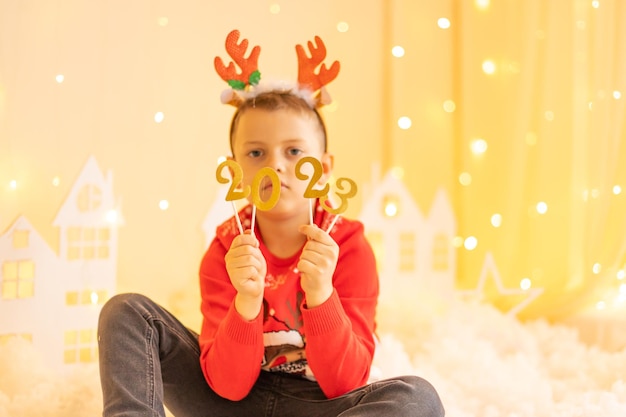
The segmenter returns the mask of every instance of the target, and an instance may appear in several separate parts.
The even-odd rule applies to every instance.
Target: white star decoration
[[[511,316],[516,315],[536,298],[543,293],[544,289],[540,288],[523,289],[519,288],[508,288],[504,287],[500,274],[497,268],[492,254],[487,252],[479,278],[478,284],[475,289],[467,290],[462,290],[456,291],[461,295],[467,295],[476,297],[479,299],[483,299],[485,284],[489,276],[492,276],[497,288],[499,294],[505,296],[512,296],[527,295],[522,301],[507,312],[506,315]]]

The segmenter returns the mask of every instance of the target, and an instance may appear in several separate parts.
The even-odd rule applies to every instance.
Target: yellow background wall
[[[324,110],[338,176],[347,176],[364,185],[371,180],[373,165],[399,173],[422,210],[427,211],[438,187],[448,191],[458,219],[458,288],[473,288],[487,253],[492,252],[506,286],[518,288],[524,278],[546,292],[524,311],[523,317],[562,318],[602,306],[620,312],[626,262],[626,137],[624,131],[626,30],[617,17],[626,15],[624,2],[564,0],[492,1],[329,0],[307,1],[84,1],[0,0],[0,230],[4,230],[23,213],[55,250],[59,241],[52,221],[89,154],[95,156],[102,170],[111,170],[124,221],[119,238],[118,290],[145,292],[177,312],[196,311],[197,300],[185,294],[197,287],[197,270],[204,247],[201,223],[216,195],[215,167],[219,157],[228,154],[227,131],[233,109],[220,103],[219,95],[226,86],[212,68],[215,55],[225,58],[224,38],[232,28],[262,48],[259,66],[264,79],[297,77],[295,47],[319,35],[327,44],[329,61],[341,60],[341,75],[327,87],[335,103]],[[477,154],[470,148],[476,139],[483,139],[488,151]],[[358,216],[362,192],[352,202],[347,215]],[[486,289],[494,303],[507,307],[493,287]],[[412,120],[410,129],[400,129],[396,121],[403,116]],[[399,59],[390,53],[393,46],[402,45],[406,54]],[[463,246],[471,235],[479,242],[472,250]],[[502,215],[501,227],[491,225],[493,213]],[[539,202],[547,204],[545,215],[536,211]],[[448,18],[451,27],[441,28],[439,18]],[[166,198],[170,209],[160,210],[158,203]],[[158,111],[165,115],[161,124],[153,119]]]

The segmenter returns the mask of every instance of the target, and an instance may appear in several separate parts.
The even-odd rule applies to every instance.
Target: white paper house
[[[394,289],[409,291],[433,290],[446,293],[453,291],[456,271],[456,256],[452,243],[456,230],[456,224],[450,204],[443,190],[438,191],[427,218],[422,213],[402,181],[389,172],[385,175],[381,181],[373,185],[370,194],[364,202],[359,218],[364,223],[366,234],[376,254],[381,284],[381,292]]]
[[[30,340],[39,352],[46,352],[46,360],[62,357],[63,333],[58,331],[58,319],[61,314],[64,291],[64,278],[59,260],[56,255],[44,240],[24,217],[20,216],[0,238],[0,339],[17,336]]]
[[[31,340],[51,367],[62,370],[77,364],[97,361],[97,320],[102,305],[115,292],[118,238],[118,227],[121,221],[121,216],[113,198],[112,177],[110,172],[104,177],[94,158],[90,156],[72,187],[53,224],[59,228],[59,253],[55,254],[24,218],[19,218],[1,238],[0,303],[0,339],[17,335]]]
[[[428,249],[419,255],[422,260],[421,264],[431,267],[420,271],[426,275],[426,280],[431,288],[445,294],[449,294],[455,291],[456,268],[456,251],[452,243],[457,233],[457,227],[456,220],[451,203],[444,189],[441,188],[437,190],[424,224],[424,231],[421,235],[424,240],[421,247]]]

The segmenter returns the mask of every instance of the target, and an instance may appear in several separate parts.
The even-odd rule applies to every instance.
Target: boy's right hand
[[[247,320],[252,320],[257,317],[261,309],[265,285],[265,278],[267,269],[267,265],[259,247],[259,243],[256,237],[252,235],[249,229],[244,234],[236,237],[233,241],[230,248],[225,257],[226,267],[231,282],[237,292],[235,299],[235,308],[242,317]]]

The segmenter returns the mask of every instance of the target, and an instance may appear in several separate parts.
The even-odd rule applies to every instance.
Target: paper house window
[[[416,244],[415,233],[406,232],[399,235],[399,264],[398,266],[400,271],[409,272],[415,270]]]
[[[76,201],[79,212],[87,212],[92,211],[100,207],[102,200],[102,193],[99,187],[92,184],[87,184],[82,187],[78,192]]]
[[[433,263],[432,268],[436,271],[444,271],[449,269],[449,258],[450,244],[448,236],[444,234],[439,234],[434,237],[433,246]]]
[[[97,333],[95,329],[84,329],[80,330],[70,330],[65,332],[64,341],[64,364],[89,363],[96,362],[98,358],[97,340],[96,337]]]
[[[2,299],[22,299],[29,298],[34,296],[34,288],[35,266],[33,260],[17,260],[13,261],[5,261],[2,266],[1,289],[1,295]]]
[[[68,246],[67,255],[69,260],[75,260],[82,259],[86,260],[101,259],[108,259],[110,252],[110,242],[111,234],[109,228],[79,227],[69,227],[67,230],[67,238]]]
[[[66,293],[66,306],[95,305],[102,304],[106,301],[107,297],[107,290],[84,290],[82,291],[70,291]]]
[[[400,199],[395,195],[391,195],[387,194],[389,195],[385,195],[382,201],[382,210],[385,216],[391,218],[397,216],[400,210]]]
[[[13,233],[13,248],[16,249],[22,249],[27,248],[29,247],[29,243],[30,231],[26,230],[15,230]]]
[[[379,232],[368,232],[367,235],[367,239],[371,246],[375,256],[378,270],[383,270],[383,262],[385,254],[384,250],[383,239],[383,234]]]

